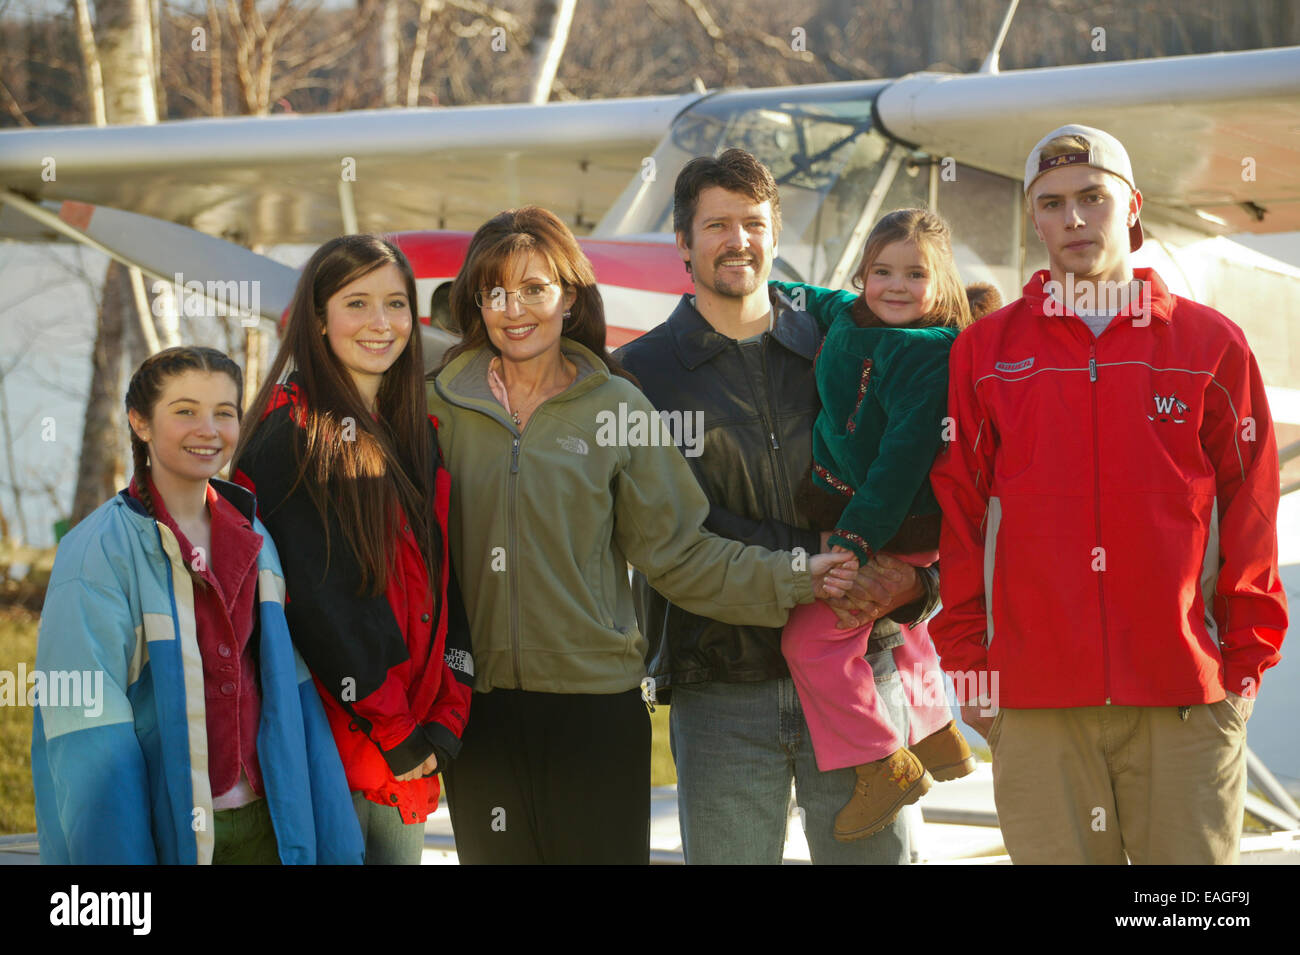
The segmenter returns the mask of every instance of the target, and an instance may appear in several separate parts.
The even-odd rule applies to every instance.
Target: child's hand
[[[995,717],[986,715],[989,708],[978,703],[968,703],[961,705],[960,710],[963,721],[974,729],[987,741]]]
[[[814,555],[809,561],[809,572],[812,579],[814,595],[820,599],[830,599],[844,596],[857,579],[858,561],[853,553],[837,546],[831,553]]]
[[[1229,703],[1234,707],[1244,722],[1248,721],[1253,710],[1254,698],[1246,698],[1228,690],[1226,697]]]
[[[395,777],[396,781],[409,781],[438,772],[437,765],[438,766],[436,754],[429,756],[422,764],[407,772]]]
[[[924,588],[913,566],[888,554],[876,554],[866,566],[861,568],[856,580],[846,597],[827,602],[840,618],[836,629],[847,629],[869,623],[921,598],[924,594]]]

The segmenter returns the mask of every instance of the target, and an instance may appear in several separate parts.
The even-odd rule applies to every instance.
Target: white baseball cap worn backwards
[[[1081,164],[1102,170],[1120,178],[1136,193],[1136,189],[1130,160],[1122,144],[1114,137],[1100,129],[1079,125],[1065,125],[1049,133],[1040,140],[1030,152],[1026,162],[1024,181],[1024,191],[1027,196],[1032,184],[1044,173],[1062,166]],[[1044,159],[1041,154],[1044,147],[1053,140],[1066,135],[1082,138],[1088,145],[1088,150],[1068,153]],[[1139,218],[1129,230],[1131,251],[1135,251],[1143,244],[1143,229]]]

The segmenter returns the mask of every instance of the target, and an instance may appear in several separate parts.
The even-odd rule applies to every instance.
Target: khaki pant
[[[253,802],[234,809],[219,810],[214,813],[215,823],[213,865],[280,865],[277,842],[267,800],[260,798]]]
[[[1238,857],[1246,785],[1245,722],[1227,700],[1190,706],[1186,720],[1180,719],[1178,707],[1107,706],[1053,709],[1001,709],[988,736],[992,753],[996,805],[1006,848],[1016,864],[1125,864],[1126,858],[1135,864],[1234,864]]]

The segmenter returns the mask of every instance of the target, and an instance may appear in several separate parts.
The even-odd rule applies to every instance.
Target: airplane
[[[893,79],[557,104],[378,110],[333,114],[186,120],[145,127],[69,127],[0,131],[0,238],[24,241],[72,240],[100,249],[163,284],[221,291],[240,281],[256,283],[260,318],[277,322],[290,303],[297,271],[244,247],[319,241],[347,231],[391,233],[415,268],[430,362],[454,339],[445,300],[473,229],[499,210],[529,202],[549,207],[573,226],[594,266],[605,301],[613,347],[660,323],[690,285],[671,235],[672,183],[686,160],[737,145],[766,162],[778,181],[784,222],[772,277],[844,288],[872,223],[886,210],[920,204],[939,210],[952,224],[963,279],[992,281],[1009,301],[1046,256],[1026,222],[1020,188],[1024,157],[1041,134],[1066,122],[1099,126],[1126,144],[1145,200],[1142,216],[1146,241],[1134,264],[1155,267],[1173,290],[1219,309],[1245,329],[1265,378],[1284,464],[1300,451],[1300,270],[1230,241],[1227,235],[1300,230],[1300,46],[1276,49],[974,74],[919,73]],[[1300,831],[1300,808],[1259,759],[1252,760],[1252,813],[1279,834]],[[1269,760],[1292,779],[1300,778],[1295,750]]]
[[[421,316],[428,322],[459,267],[469,231],[500,210],[527,202],[546,206],[583,232],[606,300],[614,346],[656,324],[691,283],[671,245],[671,191],[676,172],[691,157],[742,145],[771,167],[781,189],[784,224],[774,276],[840,288],[852,271],[867,231],[882,210],[927,204],[951,220],[965,279],[993,281],[1008,300],[1046,257],[1024,218],[1020,193],[1023,158],[1040,134],[1068,120],[1106,128],[1126,145],[1138,174],[1147,240],[1135,264],[1156,266],[1172,290],[1219,308],[1245,328],[1272,384],[1300,380],[1300,348],[1291,348],[1297,270],[1222,238],[1238,232],[1273,233],[1300,230],[1300,145],[1295,118],[1300,99],[1300,47],[977,74],[914,74],[904,78],[573,103],[375,110],[330,114],[184,120],[143,127],[50,127],[0,132],[0,239],[71,239],[105,250],[161,282],[259,280],[262,315],[279,319],[292,294],[294,271],[243,247],[319,241],[344,231],[394,233],[420,279]]]

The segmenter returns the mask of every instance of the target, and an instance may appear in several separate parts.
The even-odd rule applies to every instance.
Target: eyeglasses
[[[521,305],[536,305],[544,303],[550,296],[550,288],[558,283],[552,282],[526,285],[512,292],[508,292],[500,287],[478,290],[475,295],[475,302],[479,307],[499,311],[506,311],[509,296],[515,295]]]

